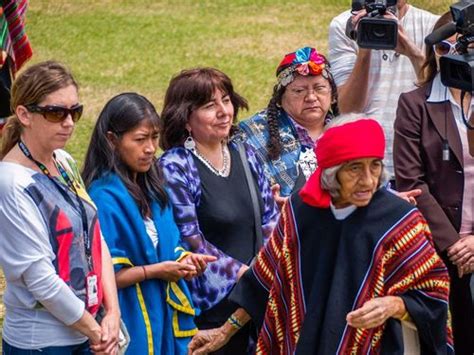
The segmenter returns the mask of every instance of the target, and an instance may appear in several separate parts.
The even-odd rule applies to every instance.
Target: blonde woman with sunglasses
[[[82,108],[78,96],[78,85],[70,72],[60,63],[50,61],[33,65],[18,76],[12,87],[12,107],[14,114],[6,123],[0,156],[0,248],[0,261],[8,285],[3,298],[7,313],[3,325],[3,352],[9,354],[88,354],[94,352],[116,354],[120,318],[113,267],[108,248],[102,240],[95,207],[86,193],[74,161],[63,149],[73,132],[75,124],[81,116]],[[99,312],[105,314],[99,324],[95,318]]]
[[[460,90],[444,86],[441,80],[439,69],[439,60],[442,55],[456,54],[456,34],[426,50],[426,61],[422,68],[423,78],[417,90],[401,95],[395,121],[394,158],[397,189],[418,189],[424,191],[417,199],[418,207],[428,222],[438,251],[447,266],[450,278],[450,307],[452,320],[455,354],[472,354],[474,350],[474,311],[470,283],[474,267],[474,159],[469,153],[465,126],[462,116],[462,110],[466,117],[470,117],[474,104],[471,93],[467,93],[462,101]],[[434,30],[451,21],[451,14],[445,13],[435,25]]]

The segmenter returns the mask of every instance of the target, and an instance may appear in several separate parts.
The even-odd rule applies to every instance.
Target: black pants
[[[81,344],[74,345],[68,346],[54,346],[37,349],[22,349],[14,347],[10,345],[3,340],[2,344],[3,348],[2,353],[4,355],[91,355],[92,353],[89,346],[89,342],[87,341]]]
[[[458,278],[457,267],[450,262],[445,251],[441,256],[447,267],[450,278],[450,295],[449,299],[452,322],[455,352],[456,355],[472,355],[474,352],[474,308],[472,295],[470,285],[472,274],[465,275],[461,278]]]

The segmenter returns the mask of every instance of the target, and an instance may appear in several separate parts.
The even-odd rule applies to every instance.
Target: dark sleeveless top
[[[206,165],[193,155],[193,158],[198,170],[201,183],[201,195],[197,213],[200,228],[207,241],[211,243],[228,255],[244,263],[248,264],[256,253],[255,246],[255,223],[252,202],[242,162],[237,151],[230,147],[231,169],[228,177],[216,176]],[[216,306],[199,316],[200,321],[205,319],[214,322],[224,322],[236,308],[235,304],[231,304],[226,298]],[[263,199],[258,195],[261,214],[263,214]]]

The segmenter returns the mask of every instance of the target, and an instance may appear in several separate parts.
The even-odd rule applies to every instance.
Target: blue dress
[[[137,205],[121,180],[116,174],[108,174],[94,181],[90,186],[89,193],[97,206],[100,225],[105,240],[109,247],[116,272],[125,267],[154,264],[159,262],[178,259],[185,250],[179,245],[180,235],[169,205],[163,210],[155,200],[151,203],[152,217],[160,239],[156,249],[146,231],[145,223]],[[197,312],[192,303],[186,283],[182,280],[176,283],[156,279],[152,279],[118,290],[118,294],[122,317],[127,327],[131,340],[127,354],[186,354],[189,341],[197,331],[193,319]]]

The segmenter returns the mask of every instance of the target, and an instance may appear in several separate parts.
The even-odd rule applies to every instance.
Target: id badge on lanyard
[[[87,308],[91,308],[98,305],[99,301],[98,288],[98,278],[95,272],[91,271],[87,274],[86,279],[86,298]]]

